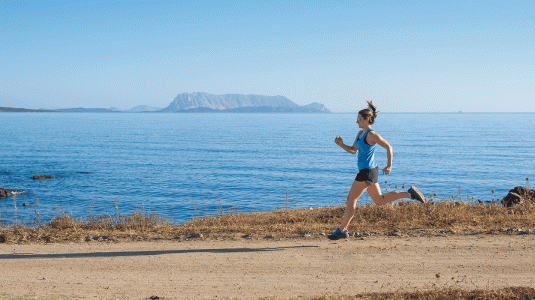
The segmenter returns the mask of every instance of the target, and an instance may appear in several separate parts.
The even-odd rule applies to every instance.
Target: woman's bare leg
[[[393,191],[383,195],[382,194],[380,187],[378,183],[374,183],[376,184],[370,186],[367,190],[370,196],[377,206],[381,206],[397,200],[400,199],[404,198],[406,199],[410,199],[410,194],[406,192]]]
[[[342,222],[341,226],[339,228],[343,231],[347,229],[355,213],[356,209],[356,205],[358,198],[371,186],[364,182],[354,181],[347,197],[346,208],[344,216]]]

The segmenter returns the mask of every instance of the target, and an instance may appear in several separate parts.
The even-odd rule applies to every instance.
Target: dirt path
[[[374,237],[364,240],[352,239],[335,243],[327,240],[239,241],[208,241],[133,243],[107,244],[99,243],[31,245],[12,245],[0,244],[0,295],[35,295],[45,297],[63,295],[94,299],[144,299],[154,296],[176,299],[203,299],[256,298],[266,296],[290,297],[339,294],[353,294],[365,292],[420,288],[429,289],[434,285],[467,288],[498,288],[510,286],[524,286],[535,287],[535,235],[502,236],[481,235],[475,236],[423,237]]]

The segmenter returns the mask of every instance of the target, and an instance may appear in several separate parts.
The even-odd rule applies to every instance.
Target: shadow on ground
[[[235,253],[258,252],[282,251],[293,248],[315,248],[319,246],[289,246],[287,247],[279,247],[247,248],[233,248],[211,249],[199,249],[177,250],[149,251],[114,252],[102,252],[82,253],[42,254],[24,253],[0,254],[0,260],[13,259],[48,259],[71,258],[84,258],[107,257],[120,257],[143,256],[150,256],[174,254],[201,253]]]

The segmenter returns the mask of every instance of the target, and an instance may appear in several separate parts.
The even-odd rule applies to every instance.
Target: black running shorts
[[[360,182],[365,181],[368,185],[372,185],[378,182],[378,175],[379,171],[378,170],[378,166],[372,169],[363,169],[359,170],[359,172],[356,177],[355,180]]]

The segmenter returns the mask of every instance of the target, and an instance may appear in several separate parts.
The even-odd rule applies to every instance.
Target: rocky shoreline
[[[510,190],[506,196],[499,201],[504,207],[512,207],[512,206],[524,203],[527,200],[533,201],[535,198],[535,190],[529,189],[525,187],[517,186]],[[0,198],[7,198],[17,194],[25,193],[25,191],[5,189],[6,188],[0,188]],[[31,179],[36,180],[42,180],[55,179],[55,176],[45,175],[31,176]]]

